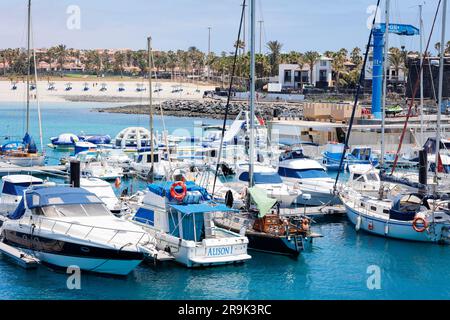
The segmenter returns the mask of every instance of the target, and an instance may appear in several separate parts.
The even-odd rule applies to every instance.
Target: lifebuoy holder
[[[171,197],[180,202],[184,199],[187,193],[187,189],[186,184],[182,181],[178,181],[171,185],[170,191]],[[179,192],[176,189],[177,187],[181,187],[183,191]]]
[[[413,221],[412,226],[415,231],[421,233],[425,231],[428,227],[428,223],[424,218],[420,217],[416,217]],[[421,224],[423,224],[423,227],[419,228],[417,225],[418,223]]]

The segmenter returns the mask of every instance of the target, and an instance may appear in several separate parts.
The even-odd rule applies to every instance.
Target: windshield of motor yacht
[[[35,215],[43,215],[47,217],[88,217],[111,216],[112,214],[105,207],[103,204],[97,203],[91,204],[81,204],[59,205],[48,206],[44,207],[40,207],[33,209]]]
[[[269,172],[265,173],[261,172],[262,173],[254,173],[253,175],[253,179],[255,184],[281,184],[282,180],[279,174],[274,172]],[[241,181],[247,181],[249,180],[249,176],[248,172],[243,172],[239,177],[240,182]]]

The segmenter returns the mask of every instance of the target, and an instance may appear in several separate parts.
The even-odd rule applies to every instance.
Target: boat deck
[[[11,174],[24,173],[29,173],[42,174],[58,176],[67,176],[66,167],[62,165],[45,166],[41,166],[23,167],[4,162],[0,162],[0,176]]]

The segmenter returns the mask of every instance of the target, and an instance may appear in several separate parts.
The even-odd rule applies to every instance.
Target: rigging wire
[[[219,169],[223,147],[223,143],[228,115],[230,105],[231,95],[236,68],[239,49],[239,45],[236,45],[235,48],[233,63],[231,76],[230,77],[230,81],[228,90],[227,103],[225,108],[225,112],[224,119],[222,127],[221,137],[216,167],[212,192],[212,198],[214,198],[215,188],[216,186],[217,176]],[[241,39],[241,34],[243,27],[243,21],[245,13],[246,0],[243,0],[239,29],[237,37],[238,40]]]
[[[403,142],[407,127],[409,119],[411,115],[412,108],[414,104],[416,94],[419,87],[420,82],[420,78],[417,78],[415,84],[412,94],[407,114],[402,131],[399,144],[396,153],[391,173],[392,176],[397,166],[398,161]],[[428,51],[431,40],[434,30],[437,18],[441,4],[442,0],[439,0],[436,10],[432,26],[430,33],[425,50],[424,58],[420,66],[419,73],[423,70],[424,62],[428,55]]]
[[[368,59],[370,47],[372,41],[374,30],[375,25],[381,0],[378,0],[377,3],[375,13],[373,18],[372,25],[366,48],[363,64],[361,70],[356,92],[355,95],[355,99],[350,120],[347,135],[346,133],[344,148],[342,153],[338,170],[334,185],[334,192],[336,192],[337,185],[343,165],[344,160],[348,147],[351,132],[353,125],[354,120],[362,85],[364,78],[366,66]]]

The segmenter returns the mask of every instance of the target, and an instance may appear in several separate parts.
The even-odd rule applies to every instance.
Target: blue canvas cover
[[[9,181],[5,181],[3,186],[2,193],[10,195],[19,196],[23,196],[23,191],[30,187],[30,185],[37,184],[41,183],[40,182],[32,183],[28,182],[24,183],[13,183]]]
[[[24,147],[23,143],[20,141],[11,141],[2,145],[1,148],[2,151],[11,151],[21,149],[25,148]]]
[[[416,215],[417,211],[420,207],[421,203],[414,204],[407,207],[402,204],[402,200],[404,200],[408,197],[410,198],[415,197],[420,200],[423,198],[417,194],[411,194],[409,195],[399,195],[393,200],[393,204],[390,210],[389,214],[391,219],[403,221],[410,221],[414,219]]]
[[[42,207],[54,205],[84,204],[99,203],[103,203],[98,197],[84,189],[80,188],[64,187],[40,187],[26,192],[27,205],[30,209],[38,207]]]
[[[95,144],[110,144],[111,142],[111,137],[108,135],[91,135],[87,136],[80,136],[79,138],[84,140],[85,141]]]
[[[155,211],[144,208],[140,207],[142,208],[139,208],[133,218],[133,220],[138,222],[154,226],[154,212]]]
[[[198,213],[213,212],[236,212],[236,210],[228,207],[224,204],[220,204],[210,201],[212,202],[208,202],[197,204],[180,205],[174,204],[172,204],[169,206],[185,215],[190,215]]]
[[[16,208],[14,212],[8,215],[8,218],[12,220],[17,220],[21,218],[25,213],[25,210],[24,199],[22,198],[19,204]]]
[[[27,133],[26,133],[23,139],[23,143],[26,147],[29,153],[36,153],[37,151],[36,143],[35,142],[33,138]]]
[[[170,190],[171,186],[176,182],[172,181],[168,181],[166,182],[162,182],[150,184],[148,187],[149,191],[158,195],[162,197],[166,197],[170,201],[174,200],[170,194]],[[200,192],[202,196],[202,200],[205,201],[212,199],[206,190],[206,189],[197,185],[193,181],[188,181],[184,183],[186,184],[187,192],[191,192],[196,191]],[[177,193],[182,191],[182,187],[177,187],[176,189]]]

